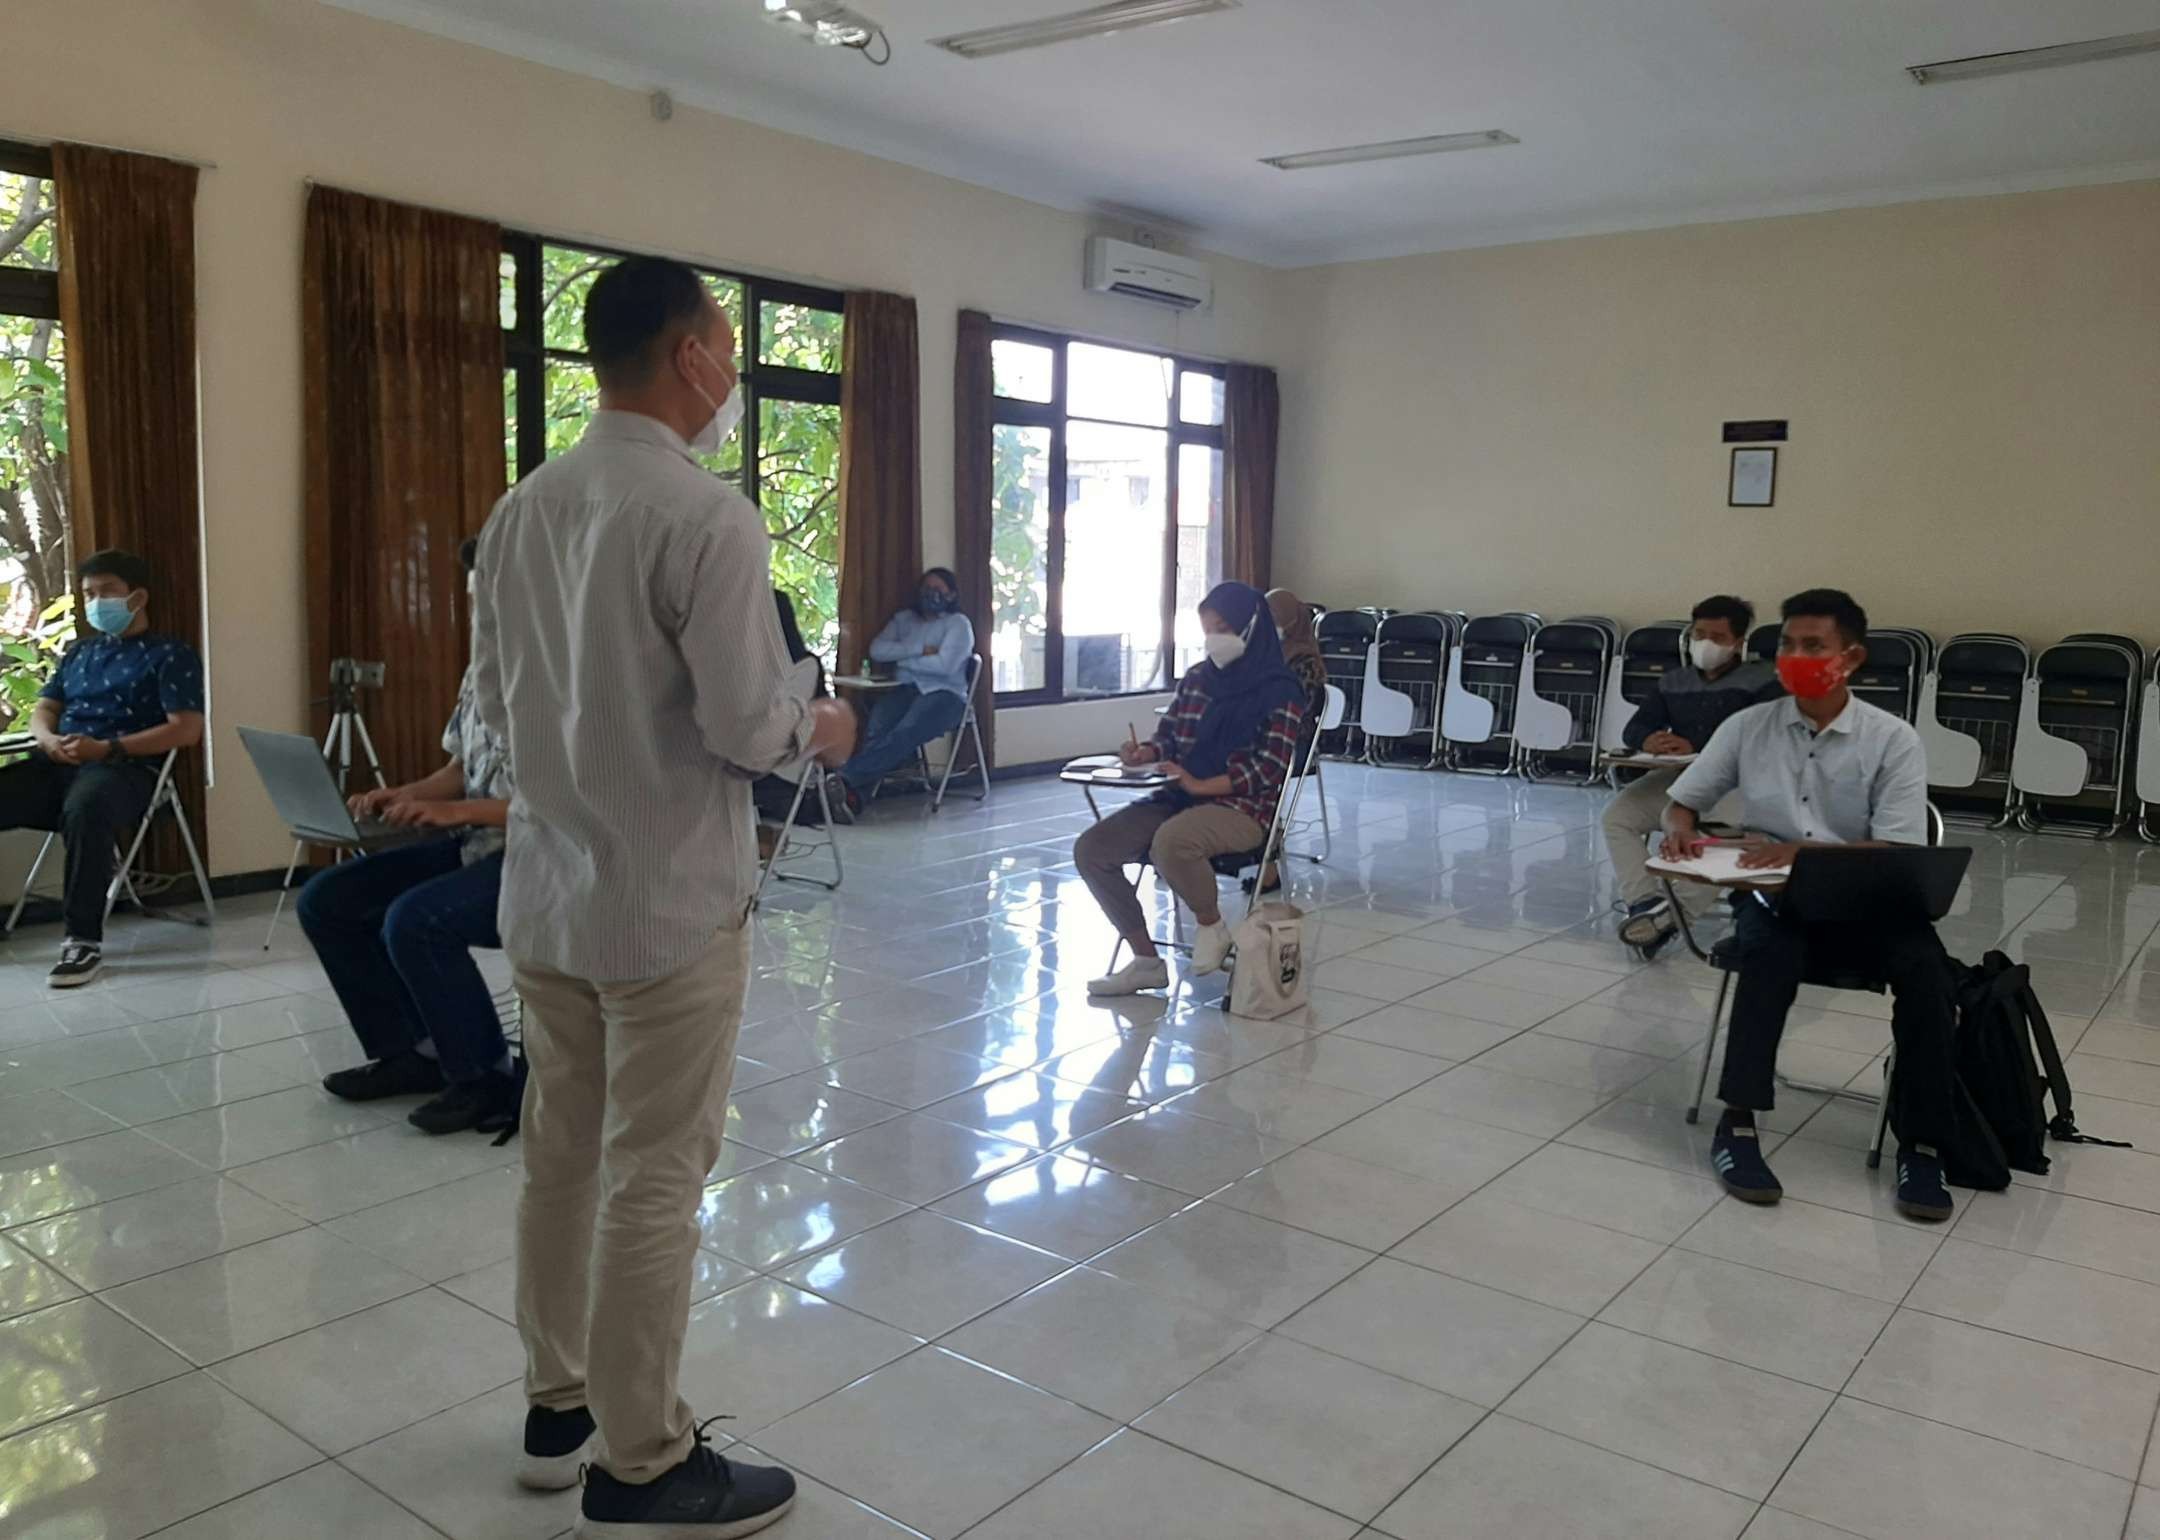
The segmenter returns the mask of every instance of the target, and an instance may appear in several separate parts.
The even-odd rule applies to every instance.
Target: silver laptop
[[[239,734],[277,811],[296,837],[318,843],[364,848],[412,839],[415,832],[375,817],[355,819],[319,744],[304,735],[240,727]]]

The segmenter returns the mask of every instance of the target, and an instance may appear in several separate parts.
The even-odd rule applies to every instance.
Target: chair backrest
[[[1320,727],[1323,732],[1335,730],[1341,726],[1347,713],[1347,695],[1341,688],[1331,683],[1325,686],[1325,704],[1320,720]]]

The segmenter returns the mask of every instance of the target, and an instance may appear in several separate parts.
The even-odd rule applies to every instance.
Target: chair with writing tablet
[[[1331,610],[1316,620],[1315,633],[1328,682],[1344,692],[1346,709],[1342,722],[1322,739],[1321,753],[1335,758],[1359,758],[1365,753],[1362,738],[1362,697],[1379,626],[1388,611],[1372,608]]]
[[[1542,620],[1529,612],[1506,612],[1472,619],[1464,629],[1462,642],[1450,656],[1448,685],[1443,698],[1442,721],[1446,768],[1463,773],[1509,776],[1518,770],[1520,754],[1515,738],[1518,702],[1532,693],[1533,644]]]
[[[1437,718],[1447,659],[1459,636],[1460,618],[1443,611],[1395,612],[1381,622],[1371,653],[1364,693],[1366,757],[1373,765],[1410,764],[1429,768],[1438,758]]]
[[[2136,741],[2136,717],[2143,697],[2144,653],[2141,645],[2124,635],[2079,632],[2038,653],[2026,683],[2012,759],[2012,779],[2020,800],[2019,821],[2027,831],[2095,838],[2112,837],[2130,819],[2131,757]]]
[[[1598,759],[1608,669],[1618,649],[1619,626],[1607,617],[1581,616],[1542,626],[1533,642],[1529,693],[1520,700],[1515,738],[1522,750],[1525,779],[1589,785],[1601,775]]]
[[[2022,708],[2023,687],[2031,665],[2029,649],[2016,637],[1997,633],[1967,633],[1950,638],[1937,653],[1935,663],[1923,681],[1916,727],[1925,750],[1931,796],[1958,799],[1944,808],[1952,824],[1996,828],[2014,821],[2017,795],[2011,779],[2013,748]]]
[[[827,777],[814,757],[807,756],[799,762],[773,772],[796,786],[787,814],[774,839],[773,848],[761,866],[759,882],[750,902],[755,909],[771,880],[795,881],[834,892],[843,884],[844,872],[837,827],[827,789]],[[788,690],[807,701],[815,694],[819,676],[819,662],[813,657],[796,661],[788,669]],[[804,801],[813,788],[820,803],[822,829],[813,834],[803,831],[796,821]],[[813,859],[821,852],[829,853],[831,864],[830,878],[798,868],[781,870],[783,863],[797,863]]]
[[[1806,919],[1818,911],[1844,924],[1865,918],[1868,913],[1919,910],[1935,921],[1948,912],[1972,852],[1970,847],[1944,847],[1944,819],[1932,802],[1926,808],[1928,848],[1802,852],[1783,891],[1757,890],[1750,901],[1793,904]],[[1745,962],[1731,934],[1707,945],[1697,935],[1685,904],[1680,902],[1670,875],[1661,877],[1672,913],[1691,953],[1718,972],[1719,983],[1702,1052],[1697,1085],[1684,1119],[1697,1124],[1733,984]],[[1790,1091],[1878,1106],[1879,1113],[1866,1164],[1877,1169],[1888,1124],[1895,1049],[1885,1055],[1883,1091],[1879,1097],[1844,1086],[1812,1085],[1778,1073],[1778,1083]],[[1855,972],[1837,971],[1808,975],[1802,982],[1819,987],[1882,994],[1889,988],[1885,979]],[[1820,859],[1858,861],[1882,856],[1866,883],[1851,881],[1853,869],[1823,866]]]

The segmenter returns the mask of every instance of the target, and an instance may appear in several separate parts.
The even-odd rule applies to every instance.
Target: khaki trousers
[[[1148,920],[1123,867],[1146,858],[1163,880],[1197,915],[1219,913],[1217,877],[1209,863],[1212,856],[1257,850],[1266,840],[1268,831],[1249,816],[1230,807],[1203,803],[1178,811],[1156,802],[1141,800],[1105,817],[1079,836],[1074,849],[1076,866],[1103,911],[1121,935],[1132,944],[1149,937]]]
[[[1671,789],[1682,771],[1678,768],[1647,771],[1618,793],[1607,806],[1601,823],[1624,903],[1662,896],[1660,881],[1646,869],[1649,836],[1661,829]],[[1708,914],[1725,894],[1719,889],[1699,882],[1684,882],[1674,885],[1691,915]],[[1717,803],[1703,821],[1723,823],[1737,821],[1742,804],[1736,792]]]
[[[513,959],[515,983],[527,1007],[523,1042],[530,1069],[521,1118],[525,1178],[518,1213],[517,1315],[527,1357],[528,1402],[553,1411],[588,1406],[600,1431],[600,1464],[623,1482],[648,1483],[685,1459],[693,1445],[693,1412],[677,1391],[702,1190],[719,1152],[748,975],[749,930],[738,921],[675,972],[642,982],[594,983]]]

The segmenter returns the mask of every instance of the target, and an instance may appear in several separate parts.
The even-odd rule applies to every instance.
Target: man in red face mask
[[[1923,845],[1928,838],[1926,756],[1912,725],[1851,695],[1847,682],[1866,659],[1867,614],[1847,593],[1819,588],[1785,600],[1777,667],[1790,697],[1745,709],[1720,726],[1696,762],[1673,785],[1665,822],[1664,852],[1675,859],[1699,855],[1704,845],[1699,816],[1731,790],[1740,792],[1750,842],[1739,863],[1752,869],[1786,865],[1808,845]],[[1787,919],[1750,890],[1734,895],[1735,941],[1743,961],[1733,996],[1719,1095],[1725,1104],[1713,1144],[1713,1165],[1727,1189],[1747,1202],[1774,1203],[1783,1193],[1761,1152],[1754,1117],[1773,1108],[1776,1049],[1798,987],[1808,972],[1858,971],[1887,979],[1893,992],[1898,1094],[1891,1112],[1899,1143],[1897,1204],[1908,1217],[1943,1221],[1953,1212],[1936,1147],[1951,1125],[1953,1003],[1945,950],[1925,920],[1903,927],[1809,926]]]

